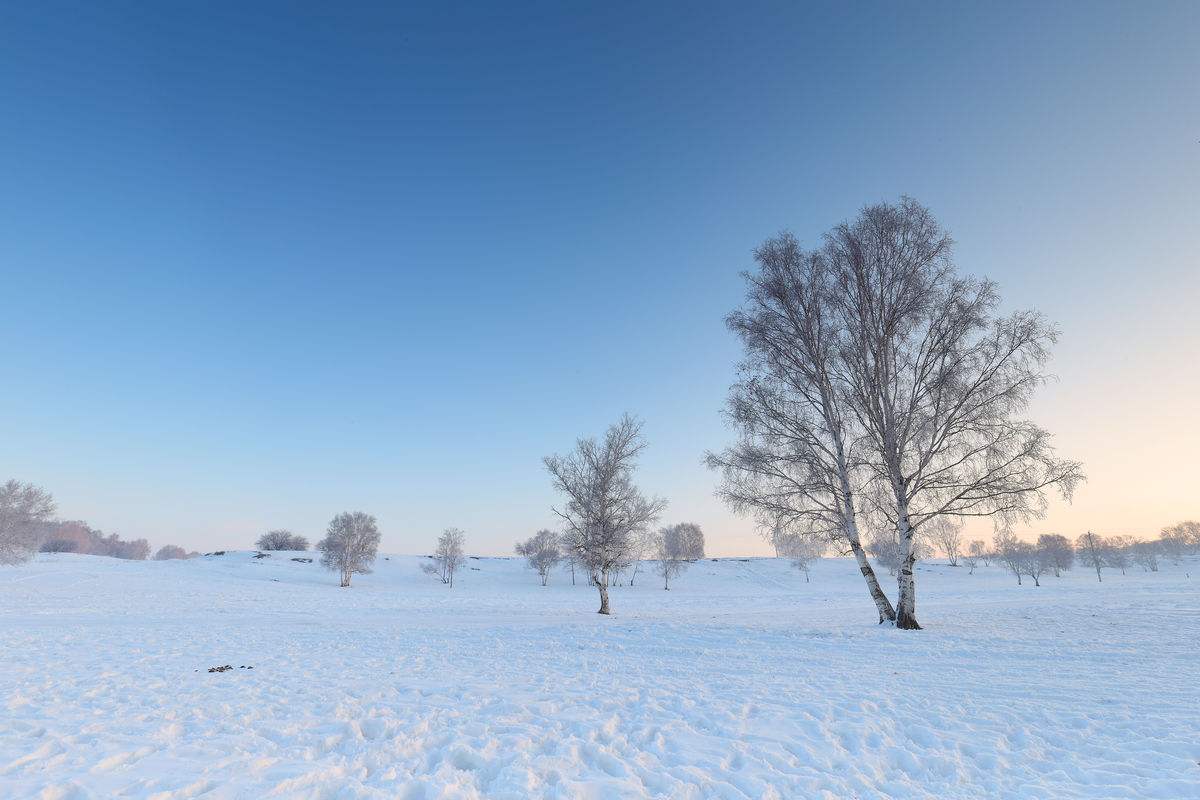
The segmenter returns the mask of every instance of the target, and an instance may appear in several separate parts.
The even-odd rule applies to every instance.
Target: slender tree
[[[901,552],[896,627],[917,630],[915,565],[918,529],[940,516],[989,516],[1001,527],[1045,514],[1047,489],[1057,488],[1067,497],[1082,476],[1079,464],[1055,457],[1048,432],[1021,418],[1035,388],[1046,379],[1043,369],[1058,332],[1035,312],[1019,312],[1005,318],[996,315],[999,298],[994,283],[956,276],[949,238],[927,209],[907,197],[898,204],[881,204],[864,209],[854,224],[839,225],[826,239],[825,255],[837,277],[836,299],[841,317],[841,350],[851,407],[867,436],[874,473],[890,494],[890,503],[880,509],[897,529]]]
[[[628,563],[637,538],[657,519],[665,505],[663,499],[647,499],[632,481],[637,458],[645,446],[641,422],[626,414],[619,422],[609,428],[602,440],[590,438],[579,439],[572,453],[545,457],[544,463],[553,480],[554,487],[564,495],[565,502],[552,510],[563,520],[562,545],[575,563],[587,572],[590,582],[600,591],[600,614],[610,614],[608,586],[611,573]]]
[[[764,242],[754,255],[759,269],[743,274],[748,287],[744,306],[727,317],[728,327],[741,338],[744,351],[737,383],[731,388],[726,415],[740,436],[735,444],[718,453],[708,453],[707,464],[723,473],[719,495],[737,512],[754,516],[764,531],[786,530],[791,534],[830,544],[854,557],[881,622],[895,621],[895,612],[868,559],[860,529],[860,493],[869,478],[860,425],[847,402],[847,385],[841,355],[841,323],[837,316],[835,276],[822,252],[804,251],[791,233]]]
[[[457,528],[450,527],[444,530],[439,537],[431,563],[422,565],[423,571],[436,577],[449,587],[453,588],[455,576],[465,562],[465,532]]]
[[[962,547],[962,521],[951,517],[942,516],[934,519],[928,523],[926,533],[928,537],[943,553],[947,558],[949,566],[957,566]]]
[[[1109,548],[1109,544],[1106,538],[1089,531],[1078,537],[1076,544],[1076,549],[1080,559],[1084,565],[1094,569],[1097,576],[1098,582],[1102,582],[1101,569],[1107,565],[1107,555]]]

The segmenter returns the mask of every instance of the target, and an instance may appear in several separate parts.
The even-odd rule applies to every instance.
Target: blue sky
[[[1144,533],[1200,511],[1195,463],[1200,333],[1200,4],[1002,4],[998,5],[596,4],[381,6],[283,3],[250,11],[240,5],[39,4],[5,10],[0,32],[0,246],[6,371],[0,398],[0,472],[51,488],[64,515],[110,531],[203,549],[244,546],[267,527],[290,527],[315,539],[336,511],[361,508],[379,516],[386,550],[418,553],[448,524],[465,528],[474,551],[498,554],[551,519],[552,492],[539,460],[632,410],[647,422],[643,487],[670,500],[667,521],[700,521],[716,554],[766,552],[749,524],[721,508],[701,455],[730,439],[719,415],[739,350],[721,320],[739,301],[752,247],[786,227],[808,242],[867,203],[909,193],[931,207],[956,238],[961,268],[999,280],[1009,305],[1041,307],[1065,332],[1054,366],[1061,378],[1034,407],[1067,455],[1084,459],[1092,480],[1069,509],[1058,506],[1039,530]]]

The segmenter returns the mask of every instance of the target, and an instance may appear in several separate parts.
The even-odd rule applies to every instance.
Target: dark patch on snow
[[[313,563],[313,558],[297,557],[292,557],[291,560],[295,562],[304,563]]]

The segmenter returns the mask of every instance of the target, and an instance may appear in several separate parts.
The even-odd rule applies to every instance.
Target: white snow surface
[[[1022,587],[995,565],[975,573],[933,562],[919,565],[919,633],[880,627],[853,562],[831,558],[816,564],[809,584],[782,559],[725,559],[695,563],[667,592],[644,571],[633,586],[613,587],[613,617],[597,616],[597,592],[557,572],[547,588],[517,559],[472,559],[452,590],[420,572],[418,557],[392,556],[345,590],[318,564],[291,561],[302,554],[233,552],[189,561],[131,562],[99,557],[47,554],[22,567],[0,569],[0,798],[910,798],[1198,798],[1200,785],[1200,561],[1164,566],[1160,573],[1106,571],[1102,584],[1085,568]]]

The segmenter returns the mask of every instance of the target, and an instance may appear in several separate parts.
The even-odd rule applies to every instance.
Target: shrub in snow
[[[46,553],[69,553],[78,552],[79,543],[69,539],[51,539],[43,543],[40,548],[40,551]]]
[[[574,451],[565,456],[554,455],[543,459],[555,488],[564,494],[567,502],[553,510],[566,524],[560,538],[563,548],[588,575],[591,582],[599,590],[601,603],[598,614],[610,614],[608,583],[611,574],[633,561],[631,554],[636,552],[640,538],[657,518],[666,503],[659,499],[647,499],[632,482],[637,456],[645,447],[640,421],[626,414],[618,423],[610,427],[601,441],[591,438],[578,440]]]
[[[271,530],[261,536],[256,543],[257,550],[266,551],[303,551],[308,549],[309,543],[306,537],[294,534],[286,529]]]
[[[661,529],[652,536],[652,554],[656,564],[658,573],[664,580],[664,590],[669,589],[670,579],[680,574],[691,562],[704,558],[704,536],[700,526],[694,523],[680,523]]]
[[[318,543],[317,547],[322,553],[322,564],[327,568],[340,574],[340,587],[350,587],[353,574],[368,574],[376,557],[380,537],[375,518],[363,512],[344,512],[331,519],[325,538]]]
[[[166,545],[159,549],[154,555],[154,560],[163,560],[188,559],[198,554],[195,553],[189,553],[182,547],[171,545]]]
[[[463,547],[465,543],[465,532],[456,528],[446,528],[439,538],[431,563],[422,565],[422,570],[427,573],[439,578],[442,583],[452,588],[454,583],[454,576],[461,568],[465,560]]]
[[[529,567],[535,569],[543,587],[547,585],[549,575],[552,569],[563,560],[563,555],[560,547],[558,534],[545,529],[538,532],[528,540],[516,543],[515,548],[516,554],[524,558]]]
[[[15,565],[29,560],[38,551],[43,535],[43,529],[55,509],[53,497],[45,490],[28,483],[22,484],[12,479],[0,486],[0,565]]]

